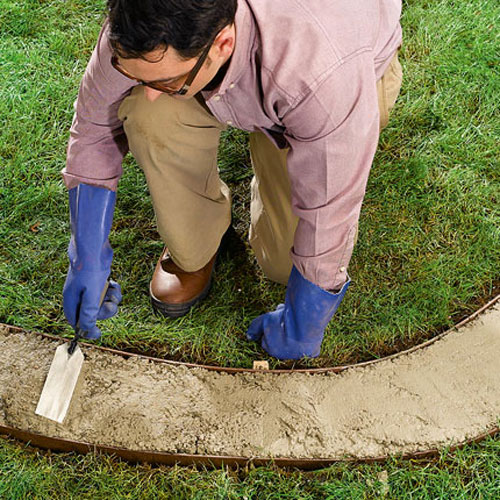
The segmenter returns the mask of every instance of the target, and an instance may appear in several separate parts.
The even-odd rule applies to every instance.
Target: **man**
[[[252,185],[250,244],[264,273],[272,280],[288,285],[284,305],[253,320],[246,335],[280,360],[318,356],[325,329],[344,296],[350,282],[347,269],[356,239],[360,210],[381,127],[385,126],[400,89],[402,74],[396,53],[401,43],[401,0],[182,0],[108,0],[108,17],[81,83],[63,177],[69,190],[72,238],[69,247],[70,267],[64,290],[64,310],[69,322],[85,330],[88,339],[101,336],[95,321],[115,315],[122,293],[113,281],[100,308],[100,297],[110,272],[112,252],[108,239],[123,156],[130,150],[145,173],[152,198],[160,234],[166,246],[159,259],[149,288],[154,309],[173,318],[184,314],[207,295],[221,238],[230,224],[230,192],[219,178],[216,158],[220,132],[230,125],[249,131],[252,164],[255,175]]]

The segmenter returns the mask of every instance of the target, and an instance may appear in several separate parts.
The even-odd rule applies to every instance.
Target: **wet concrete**
[[[359,458],[412,452],[456,444],[476,436],[496,426],[500,417],[500,307],[498,303],[473,321],[426,347],[366,366],[350,368],[342,373],[304,374],[243,373],[231,374],[181,366],[173,366],[136,357],[125,358],[91,348],[84,348],[86,360],[65,421],[60,425],[35,414],[35,409],[58,342],[45,339],[33,334],[0,329],[0,425],[26,430],[49,436],[137,450],[155,450],[164,452],[258,457]]]

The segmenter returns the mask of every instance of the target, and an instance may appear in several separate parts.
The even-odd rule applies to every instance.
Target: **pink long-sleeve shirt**
[[[345,282],[366,184],[379,137],[379,114],[376,82],[383,74],[402,39],[400,23],[401,0],[238,0],[235,49],[223,80],[215,90],[201,92],[207,105],[219,121],[247,131],[263,131],[279,148],[290,147],[287,162],[292,194],[292,209],[299,219],[291,252],[292,261],[303,276],[325,289],[337,289]],[[107,37],[108,26],[106,22],[81,82],[68,148],[67,163],[62,175],[68,188],[84,183],[116,190],[122,171],[122,160],[128,150],[127,139],[117,115],[118,107],[136,83],[117,72],[110,64],[111,52]]]

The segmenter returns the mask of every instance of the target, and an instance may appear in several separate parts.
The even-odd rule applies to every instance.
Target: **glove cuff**
[[[341,289],[337,292],[328,291],[322,288],[308,280],[301,274],[295,266],[292,266],[292,270],[289,279],[287,289],[287,299],[294,303],[298,300],[302,302],[307,302],[312,303],[320,301],[326,305],[335,305],[338,307],[352,281],[347,273],[347,280],[343,285]]]
[[[71,267],[80,271],[104,271],[110,268],[113,254],[108,238],[111,228],[116,198],[116,193],[107,189],[85,184],[80,184],[69,191],[70,222],[71,230],[71,237],[68,249],[68,255]]]

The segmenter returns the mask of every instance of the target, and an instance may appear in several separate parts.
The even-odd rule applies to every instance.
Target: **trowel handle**
[[[70,344],[68,348],[68,354],[71,355],[73,354],[76,348],[78,341],[82,336],[83,338],[82,331],[78,326],[77,326],[75,330],[75,335]]]
[[[99,308],[101,307],[104,301],[110,283],[109,279],[108,279],[105,284],[102,291],[100,298],[99,304]]]
[[[79,339],[84,337],[84,331],[80,329],[78,320],[75,330],[75,335],[70,344],[68,348],[68,354],[71,356],[74,352],[76,348]],[[105,298],[109,285],[109,280],[106,282],[100,297],[99,308],[100,308]]]

